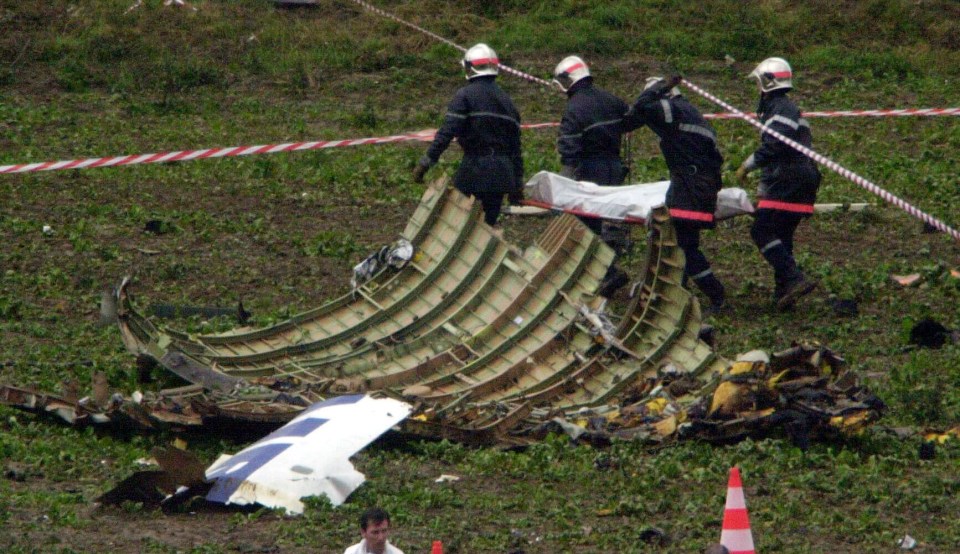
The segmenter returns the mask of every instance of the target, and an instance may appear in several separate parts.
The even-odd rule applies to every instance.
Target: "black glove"
[[[671,90],[682,82],[682,78],[678,73],[666,79],[663,79],[641,92],[634,105],[627,113],[627,117],[634,117],[636,112],[653,103],[668,96]]]
[[[415,167],[413,171],[413,179],[415,183],[423,183],[425,174],[429,168],[428,166],[424,165],[418,163]]]
[[[682,76],[678,74],[675,74],[670,77],[661,81],[652,87],[651,87],[656,97],[661,98],[669,94],[671,90],[682,82]]]

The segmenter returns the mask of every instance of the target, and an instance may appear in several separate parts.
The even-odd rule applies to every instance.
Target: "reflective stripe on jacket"
[[[507,94],[496,84],[493,76],[474,78],[465,86],[458,90],[448,107],[442,127],[438,130],[433,142],[427,151],[427,155],[434,164],[455,137],[466,155],[483,155],[496,154],[509,155],[520,154],[520,115]]]

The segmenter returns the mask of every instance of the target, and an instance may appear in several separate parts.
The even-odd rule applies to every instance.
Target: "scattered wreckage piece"
[[[799,343],[788,349],[769,356],[757,350],[742,356],[723,375],[708,381],[699,376],[664,373],[650,385],[650,393],[626,404],[609,407],[604,411],[584,410],[571,417],[555,419],[529,431],[535,437],[549,431],[561,431],[580,441],[604,444],[615,438],[647,441],[657,443],[673,440],[697,439],[715,443],[722,443],[774,434],[784,434],[804,450],[815,437],[857,434],[880,418],[885,408],[883,402],[862,386],[854,372],[845,370],[843,360],[827,348],[815,343]]]
[[[223,455],[205,471],[206,481],[213,481],[213,487],[206,495],[207,500],[228,504],[244,505],[254,503],[273,508],[283,508],[290,514],[303,513],[302,497],[324,495],[329,498],[333,506],[339,506],[366,479],[349,461],[350,457],[409,415],[411,408],[408,404],[391,399],[374,399],[362,394],[335,397],[309,407],[284,426],[233,456]]]
[[[151,453],[159,468],[136,472],[96,499],[97,503],[104,505],[120,505],[125,502],[138,502],[149,508],[160,508],[166,511],[177,507],[198,494],[204,494],[212,488],[212,484],[205,482],[205,468],[201,461],[192,453],[175,447],[153,449]]]

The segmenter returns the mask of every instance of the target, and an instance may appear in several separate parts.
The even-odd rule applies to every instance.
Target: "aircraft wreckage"
[[[843,371],[842,360],[824,347],[802,344],[770,357],[756,352],[732,363],[699,339],[701,312],[696,298],[681,285],[684,259],[665,209],[654,210],[649,217],[645,267],[615,325],[604,311],[605,301],[595,293],[615,254],[571,214],[554,218],[533,245],[521,250],[483,223],[479,205],[441,182],[429,186],[401,236],[412,248],[410,259],[387,264],[350,293],[271,327],[237,329],[220,334],[192,335],[156,325],[135,309],[126,279],[116,291],[117,315],[123,342],[143,368],[158,364],[188,382],[186,386],[126,396],[95,387],[92,397],[78,399],[76,394],[53,395],[22,387],[0,385],[0,403],[32,411],[53,413],[69,422],[145,430],[202,428],[213,433],[236,427],[276,428],[294,418],[310,405],[332,397],[362,393],[404,401],[414,408],[400,426],[405,433],[480,445],[522,443],[558,430],[586,440],[603,442],[615,437],[655,441],[689,438],[723,441],[780,428],[803,441],[813,433],[857,430],[879,418],[883,404],[860,386],[854,373]]]

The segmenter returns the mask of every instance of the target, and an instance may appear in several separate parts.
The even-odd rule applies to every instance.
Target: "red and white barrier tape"
[[[436,130],[427,130],[407,134],[376,137],[263,145],[227,147],[132,155],[111,156],[94,158],[5,165],[0,166],[0,174],[6,174],[75,169],[83,169],[142,164],[178,162],[211,158],[232,157],[309,150],[382,144],[413,141],[430,142],[435,137]],[[557,123],[522,124],[523,129],[537,129],[557,126]]]
[[[85,159],[9,165],[0,166],[0,174],[106,167],[128,165],[186,161],[201,159],[244,156],[250,155],[344,147],[412,141],[431,141],[435,131],[399,135],[354,139],[304,142],[279,144],[215,148],[147,154],[92,158]]]
[[[960,241],[960,233],[956,230],[875,184],[820,154],[763,125],[755,118],[737,109],[685,79],[683,84],[698,94],[740,117],[761,130],[761,133],[768,133],[806,156],[823,165],[885,200],[895,205],[915,217],[931,225],[956,239]]]
[[[353,0],[354,2],[367,10],[392,20],[403,25],[414,29],[454,48],[465,53],[467,49],[455,43],[428,30],[406,21],[384,10],[378,8],[362,0]]]
[[[938,116],[947,115],[960,116],[960,108],[917,108],[914,109],[857,110],[821,111],[804,112],[803,116],[808,118],[817,117],[833,118],[834,117],[886,117],[909,116]],[[742,117],[736,113],[716,113],[714,114],[705,114],[704,117],[708,119],[738,119]]]
[[[849,110],[803,112],[803,116],[807,118],[867,117],[945,116],[960,116],[960,107],[955,108],[929,108],[895,109]],[[727,112],[725,113],[716,113],[704,114],[705,119],[742,119],[740,114]],[[528,125],[523,127],[533,129],[559,126],[558,122],[548,122]]]
[[[414,24],[406,21],[384,10],[378,8],[362,0],[351,0],[355,3],[372,12],[418,31],[450,46],[462,52],[466,52],[467,48],[459,45],[428,30]],[[504,64],[498,63],[498,67],[502,70],[521,78],[552,88],[549,81],[534,76],[513,68]]]
[[[308,150],[414,141],[431,141],[435,132],[422,132],[380,137],[279,144],[214,148],[148,154],[113,156],[83,159],[4,165],[0,166],[0,174],[107,167],[115,166],[185,161],[200,159],[242,156]],[[920,109],[803,112],[805,117],[893,116],[917,116],[960,115],[960,108],[936,109]],[[522,129],[540,129],[558,127],[560,123],[554,122],[523,124]],[[705,114],[707,118],[725,119],[744,118],[736,113]]]

